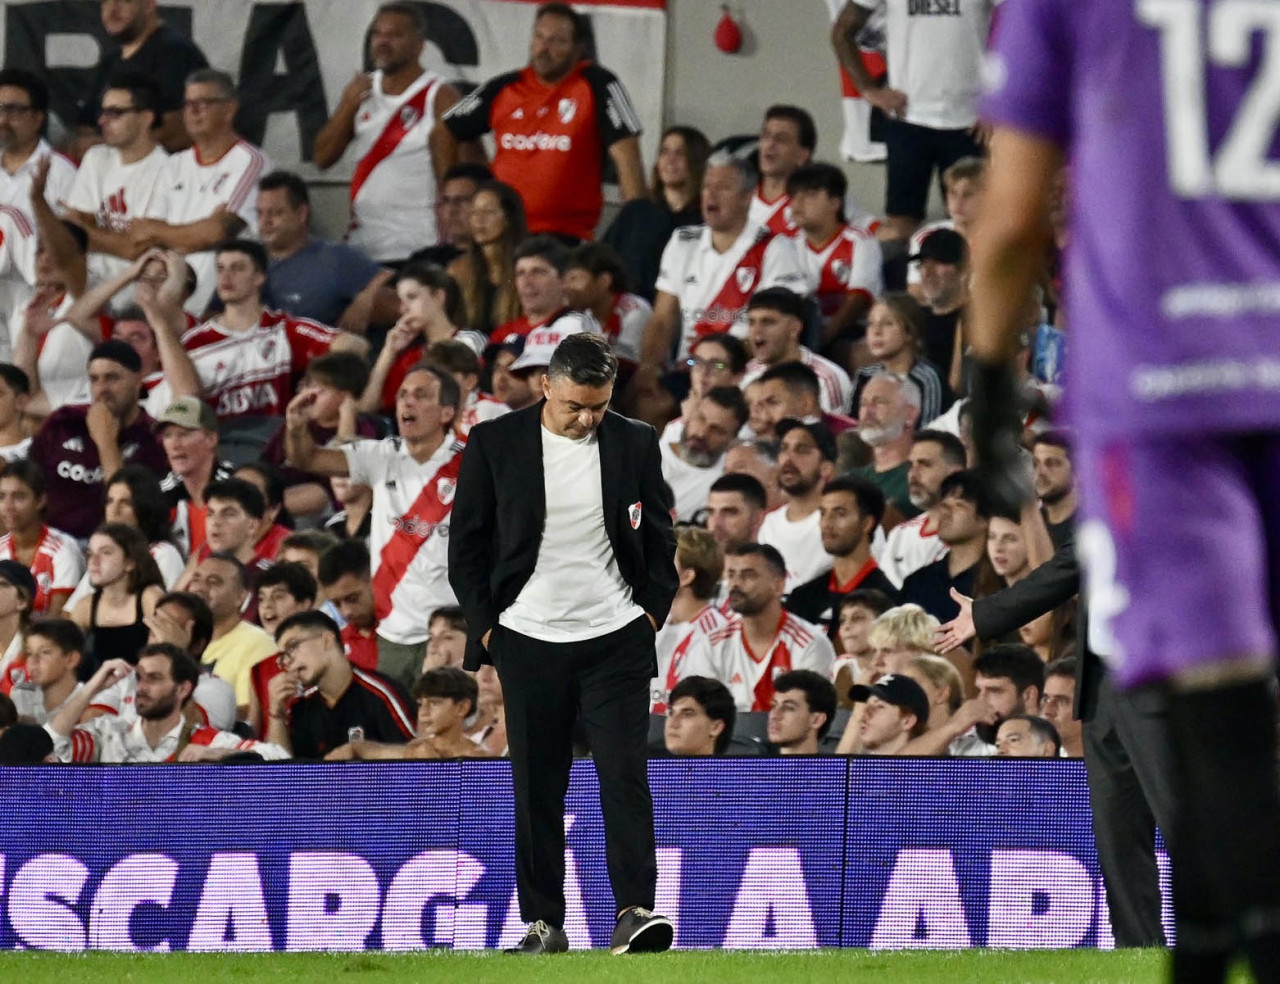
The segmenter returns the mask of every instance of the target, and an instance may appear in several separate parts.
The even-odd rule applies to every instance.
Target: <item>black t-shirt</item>
[[[1064,544],[1070,543],[1074,535],[1074,513],[1062,522],[1054,524],[1049,521],[1047,511],[1041,510],[1048,534],[1054,547],[1055,553],[1063,548]]]
[[[384,743],[404,743],[413,738],[415,731],[415,715],[411,713],[409,697],[398,683],[380,674],[353,667],[353,678],[346,691],[331,709],[317,689],[310,690],[291,705],[288,716],[288,726],[293,755],[297,759],[321,759],[335,748],[354,740],[366,740]]]
[[[158,29],[147,38],[131,58],[124,59],[118,45],[103,56],[79,109],[77,124],[96,128],[102,95],[117,72],[138,72],[151,78],[160,90],[162,113],[182,109],[186,77],[192,72],[208,66],[207,59],[193,41],[162,22]]]
[[[952,365],[954,354],[955,337],[959,318],[962,308],[946,314],[936,314],[925,307],[926,319],[922,338],[924,358],[939,370],[940,376],[945,379]]]
[[[898,590],[872,559],[849,583],[841,585],[836,585],[834,572],[826,572],[811,580],[796,587],[787,597],[785,607],[801,618],[825,629],[830,639],[834,642],[838,635],[840,602],[848,595],[857,590],[873,589],[883,592],[892,602],[897,600]]]
[[[959,606],[950,596],[950,589],[954,588],[962,594],[972,598],[978,563],[958,574],[954,579],[950,576],[947,556],[943,558],[912,573],[904,580],[899,597],[900,603],[916,603],[944,623],[953,620],[959,613]]]
[[[700,224],[702,220],[699,203],[695,202],[679,213],[673,212],[664,204],[646,198],[634,200],[625,204],[601,237],[601,241],[615,248],[623,260],[624,266],[631,280],[630,289],[652,303],[662,254],[675,229],[682,226]]]

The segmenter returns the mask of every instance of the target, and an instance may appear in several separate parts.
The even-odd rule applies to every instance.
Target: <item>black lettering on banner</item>
[[[5,67],[27,69],[42,75],[50,88],[50,111],[69,126],[75,121],[79,104],[89,96],[88,89],[97,70],[96,64],[87,67],[48,65],[45,39],[51,34],[91,36],[98,43],[99,51],[105,53],[111,44],[102,28],[98,3],[68,3],[63,0],[40,0],[40,2],[4,5],[5,29],[4,62]],[[163,5],[158,8],[162,19],[180,34],[191,37],[191,7]]]
[[[240,106],[235,123],[237,131],[252,143],[261,146],[269,117],[272,113],[292,113],[296,116],[302,160],[311,160],[315,137],[329,116],[318,56],[307,19],[305,3],[296,2],[285,4],[254,4],[242,48],[239,76]],[[283,59],[285,74],[276,74],[276,64]]]

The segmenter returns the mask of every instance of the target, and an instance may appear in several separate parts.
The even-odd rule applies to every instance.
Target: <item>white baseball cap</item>
[[[508,371],[515,372],[527,369],[548,367],[553,353],[563,339],[574,334],[586,332],[600,332],[599,323],[590,312],[567,312],[550,324],[533,330],[526,337],[523,352],[509,366]]]

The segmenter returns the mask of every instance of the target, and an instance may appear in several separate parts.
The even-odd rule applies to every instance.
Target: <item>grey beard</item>
[[[680,456],[686,463],[699,468],[709,468],[715,465],[719,457],[708,451],[702,452],[693,450],[682,441],[680,445]]]
[[[894,424],[880,427],[859,426],[858,431],[859,437],[870,447],[879,447],[897,440],[902,434],[905,428],[905,422],[899,421]]]

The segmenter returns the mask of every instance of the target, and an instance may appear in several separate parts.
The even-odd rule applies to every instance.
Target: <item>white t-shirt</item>
[[[357,179],[365,166],[373,165],[357,188],[353,177],[352,223],[346,241],[376,261],[402,260],[418,249],[435,244],[438,239],[435,210],[437,196],[435,173],[429,138],[436,121],[435,103],[443,78],[432,72],[423,72],[402,95],[386,95],[382,90],[383,73],[379,70],[372,73],[372,87],[355,116],[352,148],[357,156]],[[381,141],[384,132],[395,141]]]
[[[900,589],[905,578],[912,573],[941,559],[948,553],[948,547],[939,539],[937,526],[931,524],[929,513],[925,512],[894,527],[889,533],[878,561],[880,568],[896,588]]]
[[[99,143],[86,151],[67,198],[67,207],[92,215],[98,228],[115,232],[126,232],[132,220],[146,215],[169,154],[158,144],[147,156],[131,164],[123,163],[118,149]],[[107,253],[89,252],[88,269],[91,281],[104,281],[116,277],[130,265],[130,261]]]
[[[723,254],[713,248],[711,229],[704,225],[678,228],[673,234],[662,254],[656,290],[675,296],[680,305],[682,326],[677,358],[685,358],[693,341],[703,335],[727,330],[739,338],[746,336],[746,305],[754,292],[771,287],[784,286],[802,295],[810,294],[816,285],[791,238],[773,234],[762,225],[748,221],[735,243]]]
[[[448,579],[448,529],[463,443],[448,438],[427,461],[420,464],[405,449],[399,437],[378,440],[358,440],[343,446],[351,481],[372,487],[370,546],[379,634],[392,642],[410,646],[427,640],[430,615],[438,608],[458,603]]]
[[[7,462],[11,462],[23,459],[27,457],[32,443],[32,437],[26,437],[16,444],[2,447],[0,447],[0,458]]]
[[[91,398],[86,366],[94,345],[68,321],[58,321],[46,336],[37,358],[37,370],[41,387],[48,401],[51,412],[65,405],[88,404]],[[75,301],[67,295],[56,312],[55,319],[63,317]]]
[[[938,129],[960,129],[972,126],[977,120],[977,101],[981,88],[980,76],[993,10],[1002,0],[852,0],[867,10],[885,9],[888,85],[907,94],[906,123]]]
[[[41,138],[29,158],[12,175],[0,167],[0,205],[8,205],[20,209],[30,220],[32,216],[30,205],[30,188],[36,165],[45,156],[51,160],[44,198],[56,212],[62,213],[62,203],[66,201],[75,178],[76,166],[70,159],[55,150],[46,139]]]
[[[523,635],[549,642],[585,641],[615,632],[645,613],[633,600],[631,587],[621,575],[605,525],[598,435],[596,431],[580,440],[559,436],[541,427],[546,515],[535,569],[513,603],[499,615],[499,624]]]
[[[710,487],[724,473],[723,455],[710,467],[698,467],[683,460],[669,442],[664,441],[659,444],[663,476],[674,493],[677,520],[690,521],[696,512],[706,506]]]
[[[160,173],[155,191],[147,208],[146,217],[161,219],[171,225],[184,225],[207,218],[221,205],[246,223],[245,235],[252,237],[257,235],[256,197],[258,180],[270,170],[270,164],[263,151],[241,138],[215,162],[201,162],[197,148],[193,147],[170,156]],[[207,306],[216,286],[215,253],[212,249],[186,255],[186,260],[196,272],[198,280],[196,290],[186,303],[186,310],[199,316]]]
[[[12,206],[0,205],[0,361],[10,361],[14,342],[18,337],[26,305],[34,294],[37,239],[34,224],[25,211]]]
[[[786,561],[788,570],[785,588],[787,592],[832,568],[832,558],[823,550],[820,531],[820,511],[816,509],[808,516],[797,522],[790,521],[786,516],[787,506],[783,505],[765,514],[757,538],[758,543],[772,545],[780,552]]]
[[[848,413],[853,392],[853,384],[847,373],[837,364],[800,345],[800,361],[814,371],[818,378],[821,408],[825,413],[842,414]],[[741,385],[744,390],[770,367],[761,361],[753,359],[748,364]]]
[[[782,673],[807,668],[830,679],[835,659],[834,649],[823,630],[784,609],[776,634],[767,652],[756,655],[748,647],[742,634],[742,617],[735,614],[722,626],[692,641],[681,672],[682,677],[699,675],[717,679],[729,689],[740,711],[768,711],[772,696],[772,680]]]

